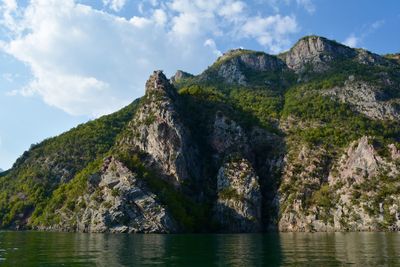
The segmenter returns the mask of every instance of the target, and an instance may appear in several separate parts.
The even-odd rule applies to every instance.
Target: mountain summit
[[[165,233],[190,232],[259,232],[275,230],[286,231],[399,231],[400,227],[400,67],[397,54],[381,56],[362,49],[354,49],[323,37],[309,36],[301,39],[287,52],[277,55],[269,55],[263,52],[241,49],[229,50],[198,76],[179,70],[170,80],[159,70],[151,74],[146,84],[145,95],[120,111],[80,125],[61,135],[34,145],[20,157],[9,171],[0,173],[0,223],[3,228],[93,232]]]

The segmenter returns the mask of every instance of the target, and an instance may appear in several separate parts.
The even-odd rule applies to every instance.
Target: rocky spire
[[[182,122],[181,115],[177,110],[177,105],[179,105],[179,99],[175,87],[171,84],[162,71],[156,70],[150,77],[146,83],[146,95],[143,102],[136,112],[134,117],[128,126],[128,131],[132,131],[126,138],[122,139],[120,145],[122,149],[135,150],[145,152],[148,156],[146,163],[150,168],[154,168],[161,171],[165,179],[178,187],[185,180],[199,177],[200,169],[197,149],[194,145],[189,131]]]
[[[173,84],[182,80],[183,79],[189,78],[194,76],[191,74],[181,70],[177,70],[174,76],[172,76],[170,80]]]
[[[169,81],[164,74],[162,70],[157,70],[153,72],[153,73],[149,78],[146,83],[146,95],[148,95],[154,92],[163,94],[165,93],[171,97],[175,97],[176,93],[176,92],[175,88],[171,85]]]

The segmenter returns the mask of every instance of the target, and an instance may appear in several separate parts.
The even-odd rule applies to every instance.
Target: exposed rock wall
[[[355,110],[373,119],[384,120],[400,120],[400,109],[393,104],[396,103],[400,103],[400,100],[388,99],[383,91],[381,86],[363,81],[359,81],[355,80],[354,76],[350,76],[349,78],[342,87],[337,87],[327,90],[324,94],[335,98],[344,103],[347,103],[353,106]],[[391,85],[391,81],[388,81],[389,85]]]
[[[270,71],[274,72],[286,69],[284,62],[275,56],[269,55],[262,52],[257,52],[239,49],[229,51],[219,58],[214,65],[218,77],[228,84],[236,84],[244,86],[248,85],[249,80],[245,73],[249,71],[263,72]],[[208,80],[214,78],[206,72],[200,75],[200,80]]]
[[[217,178],[217,191],[218,197],[215,209],[215,217],[222,227],[222,231],[227,232],[254,232],[261,231],[262,227],[261,220],[261,192],[259,183],[259,179],[249,161],[242,158],[233,158],[227,160],[219,170]]]
[[[325,150],[302,148],[299,153],[297,158],[287,160],[284,177],[280,191],[281,214],[278,228],[282,231],[374,231],[385,229],[400,230],[400,198],[399,193],[400,179],[398,166],[392,161],[399,156],[394,145],[390,145],[393,151],[390,159],[386,159],[379,155],[371,143],[371,139],[365,136],[350,145],[336,162],[330,162]]]
[[[291,48],[288,52],[280,55],[280,56],[286,63],[288,67],[298,72],[304,71],[307,67],[311,67],[313,71],[318,72],[326,71],[329,67],[328,63],[338,58],[342,57],[352,57],[356,55],[355,51],[353,49],[318,36],[309,36],[311,37],[306,37],[297,42],[295,46]]]
[[[105,159],[102,170],[99,174],[92,175],[88,181],[88,192],[81,196],[76,204],[81,209],[77,212],[72,212],[65,210],[58,211],[62,219],[59,225],[54,225],[48,228],[54,230],[92,232],[111,232],[115,233],[119,232],[136,233],[167,233],[179,231],[176,223],[164,206],[159,203],[156,195],[149,191],[144,183],[138,179],[136,174],[132,172],[116,159],[112,157]]]
[[[146,84],[146,93],[144,101],[133,119],[129,124],[127,133],[120,143],[121,148],[126,150],[146,152],[149,156],[148,165],[159,170],[174,184],[178,187],[184,180],[191,179],[198,179],[202,170],[198,159],[198,151],[192,139],[189,131],[183,124],[177,109],[178,102],[176,90],[169,82],[161,71],[155,71]]]

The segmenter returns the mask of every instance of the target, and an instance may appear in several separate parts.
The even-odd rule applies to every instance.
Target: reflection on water
[[[0,232],[0,266],[7,266],[149,266],[291,266],[341,266],[351,264],[355,266],[400,266],[400,233],[324,233],[248,234],[226,235],[205,234],[191,235],[148,235],[102,234],[56,233],[34,232]]]

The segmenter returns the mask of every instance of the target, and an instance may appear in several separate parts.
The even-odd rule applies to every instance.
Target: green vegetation
[[[38,206],[33,213],[31,219],[31,225],[39,225],[50,226],[59,223],[61,219],[60,216],[59,211],[66,211],[64,210],[74,211],[78,208],[83,208],[75,205],[78,203],[78,198],[84,194],[87,190],[88,184],[88,180],[90,176],[98,174],[102,163],[102,159],[98,159],[88,164],[89,165],[81,171],[68,183],[61,184],[56,190],[54,190],[50,199],[45,207],[42,206]]]
[[[394,196],[400,196],[400,176],[393,177],[389,177],[386,172],[381,172],[380,174],[373,177],[364,181],[363,183],[354,185],[353,188],[352,201],[355,202],[361,201],[368,204],[363,206],[363,207],[370,216],[378,216],[382,213],[380,205],[382,205],[384,220],[384,225],[381,226],[385,228],[393,223],[393,219],[394,214],[389,212],[389,206],[396,204]]]
[[[370,119],[353,111],[349,105],[343,104],[321,95],[319,92],[311,89],[306,84],[286,92],[285,105],[281,115],[285,118],[292,116],[303,122],[307,121],[310,127],[294,127],[291,133],[297,140],[306,142],[313,145],[323,145],[332,149],[344,146],[364,135],[372,136],[386,143],[391,142],[395,142],[400,134],[400,125],[395,122],[378,121]]]
[[[235,188],[227,187],[223,189],[218,193],[219,198],[223,200],[230,200],[243,201],[244,198],[243,195],[239,194]]]
[[[91,162],[105,154],[113,146],[117,136],[132,117],[137,105],[137,100],[135,102],[119,111],[110,115],[104,116],[98,119],[78,126],[59,136],[45,140],[39,144],[34,145],[17,160],[12,169],[4,176],[0,176],[0,225],[4,227],[23,225],[29,216],[33,214],[36,218],[40,215],[53,192],[60,184],[66,183],[87,166]]]
[[[324,222],[333,222],[333,217],[331,213],[330,214],[332,207],[333,209],[335,205],[337,201],[337,200],[334,195],[334,194],[328,184],[325,184],[321,186],[319,190],[315,191],[312,196],[312,203],[317,206],[320,211],[319,216]]]

